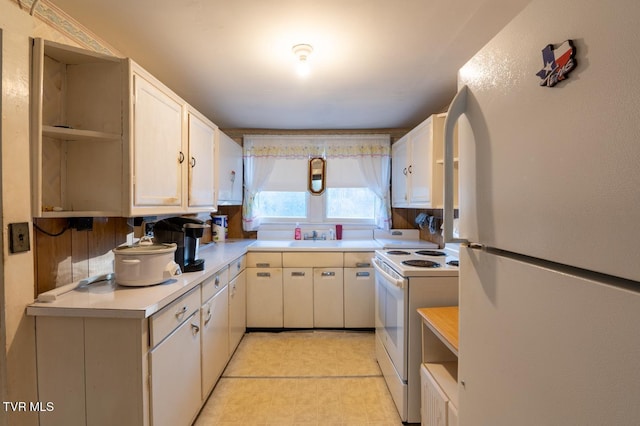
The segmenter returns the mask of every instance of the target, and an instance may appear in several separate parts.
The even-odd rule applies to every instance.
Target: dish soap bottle
[[[299,223],[296,223],[295,232],[294,236],[295,240],[301,240],[301,230],[299,226]]]

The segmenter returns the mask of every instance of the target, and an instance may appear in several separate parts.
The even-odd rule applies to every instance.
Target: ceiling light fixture
[[[309,55],[313,52],[312,46],[308,44],[298,44],[293,46],[292,50],[297,59],[297,71],[300,76],[303,77],[307,76],[309,73],[309,68],[308,59]]]

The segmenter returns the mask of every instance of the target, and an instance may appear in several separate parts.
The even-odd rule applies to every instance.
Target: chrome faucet
[[[312,241],[321,240],[326,240],[326,234],[324,234],[318,235],[318,231],[317,230],[313,230],[310,235],[308,233],[304,233],[304,240],[314,240]]]

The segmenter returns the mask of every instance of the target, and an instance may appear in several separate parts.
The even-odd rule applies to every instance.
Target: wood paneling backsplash
[[[50,236],[36,228],[34,231],[36,288],[35,295],[84,278],[113,271],[113,254],[111,250],[117,246],[127,242],[127,235],[134,230],[128,225],[127,218],[104,217],[102,218],[93,218],[93,229],[80,231],[73,229],[68,229],[58,236]],[[63,230],[68,224],[68,219],[46,219],[38,218],[34,222],[37,227],[51,234],[56,234]]]

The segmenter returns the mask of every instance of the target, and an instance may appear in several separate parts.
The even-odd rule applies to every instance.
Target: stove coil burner
[[[442,266],[439,263],[428,260],[416,259],[411,259],[401,262],[403,265],[415,267],[430,268],[438,268]]]
[[[387,251],[386,254],[391,255],[409,255],[410,253],[406,251],[398,250],[390,250],[392,251]]]
[[[446,263],[449,265],[452,266],[459,267],[459,260],[452,260]]]
[[[419,250],[414,253],[418,255],[431,256],[446,256],[446,253],[442,252],[443,251],[429,250]]]

